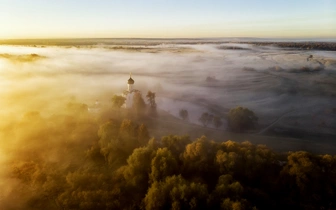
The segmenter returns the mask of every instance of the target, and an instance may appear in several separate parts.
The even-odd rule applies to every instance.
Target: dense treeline
[[[279,154],[262,145],[253,145],[248,142],[238,143],[233,141],[215,142],[203,136],[193,141],[187,136],[165,136],[159,140],[151,138],[146,126],[131,120],[110,120],[104,123],[93,119],[78,105],[80,112],[72,112],[77,115],[60,115],[44,118],[36,112],[27,113],[23,119],[6,128],[7,138],[12,137],[14,148],[8,148],[8,155],[12,157],[6,164],[7,174],[2,178],[7,180],[8,185],[4,191],[0,193],[0,208],[5,209],[204,209],[336,209],[336,156],[312,154],[304,151]],[[75,109],[73,104],[70,109]]]

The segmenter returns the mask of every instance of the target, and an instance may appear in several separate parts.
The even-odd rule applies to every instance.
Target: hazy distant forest
[[[335,44],[322,43],[253,42],[227,42],[208,40],[117,40],[110,44],[99,39],[87,44],[85,40],[65,40],[63,44],[45,43],[4,43],[0,49],[0,210],[22,210],[45,209],[52,210],[149,209],[235,209],[336,209],[336,98],[336,67]],[[134,95],[132,107],[124,108],[125,98],[121,95],[127,86],[129,72],[133,72],[134,88],[141,91]]]

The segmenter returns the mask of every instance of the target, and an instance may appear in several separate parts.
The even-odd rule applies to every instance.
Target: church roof
[[[128,84],[134,84],[134,80],[130,77],[128,80]]]
[[[130,78],[128,80],[128,84],[134,84],[134,80],[131,78],[131,74],[130,73]]]

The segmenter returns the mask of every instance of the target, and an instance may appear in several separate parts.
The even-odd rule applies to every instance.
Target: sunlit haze
[[[284,38],[288,37],[295,38],[336,38],[336,1],[330,0],[304,0],[288,1],[276,0],[226,1],[213,0],[209,1],[193,0],[180,1],[176,0],[148,0],[144,1],[134,0],[98,1],[62,0],[54,1],[36,0],[27,2],[22,0],[0,0],[0,39],[37,38],[115,38],[119,37],[132,38],[166,38],[219,37],[275,37]]]
[[[0,0],[0,210],[102,210],[113,209],[158,210],[178,209],[185,210],[224,209],[243,210],[336,209],[336,0],[118,0]]]

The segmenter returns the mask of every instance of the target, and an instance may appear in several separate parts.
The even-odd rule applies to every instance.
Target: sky
[[[89,0],[0,0],[0,39],[43,38],[199,38],[222,37],[301,38],[336,38],[336,0],[330,0],[101,0],[97,1]]]

